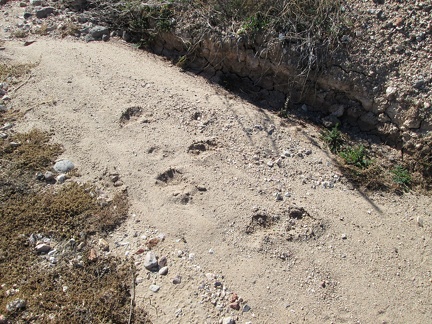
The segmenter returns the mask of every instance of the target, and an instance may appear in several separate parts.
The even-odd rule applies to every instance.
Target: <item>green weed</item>
[[[393,182],[397,184],[405,189],[407,189],[410,187],[412,179],[410,174],[408,170],[404,167],[400,165],[397,165],[394,169],[390,170],[393,176],[392,178]]]
[[[337,125],[330,130],[325,130],[321,135],[321,139],[327,144],[329,148],[332,153],[336,153],[340,151],[344,142],[344,140],[340,131],[338,127],[338,125]]]
[[[347,164],[356,166],[357,167],[361,169],[366,168],[371,164],[371,160],[367,158],[367,152],[364,146],[360,145],[361,146],[347,147],[343,149],[343,150],[339,152],[339,154],[344,160]]]

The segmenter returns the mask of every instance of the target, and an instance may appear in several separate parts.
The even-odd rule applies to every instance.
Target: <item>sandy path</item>
[[[27,130],[34,127],[54,131],[54,139],[66,146],[65,156],[77,164],[83,180],[95,181],[109,191],[114,189],[105,174],[117,173],[128,190],[132,205],[130,218],[110,239],[112,253],[130,255],[144,245],[145,239],[164,232],[166,239],[155,247],[155,253],[168,256],[169,273],[166,277],[148,273],[142,266],[143,255],[135,256],[140,271],[136,302],[145,304],[155,323],[214,323],[231,314],[241,323],[355,323],[428,323],[431,317],[431,198],[407,194],[402,197],[378,194],[369,197],[351,188],[320,144],[319,134],[313,126],[302,126],[290,121],[284,121],[208,83],[203,79],[183,72],[157,57],[114,43],[87,43],[42,39],[25,48],[21,43],[7,42],[4,55],[24,62],[40,60],[29,81],[14,94],[13,107],[25,110],[31,108],[20,130]],[[222,307],[221,311],[211,304],[225,302],[205,273],[215,273],[228,291],[238,293],[252,310],[244,313]],[[290,220],[288,207],[303,207],[311,216]],[[119,122],[123,112],[132,107],[141,107],[140,113],[124,123]],[[176,170],[166,183],[155,178],[171,169]],[[259,214],[269,216],[263,226],[253,222],[253,216]],[[188,153],[190,145],[200,141],[199,150]],[[148,288],[150,284],[160,285],[160,291],[154,294]],[[183,278],[178,286],[170,281],[177,274]],[[418,215],[423,219],[424,227],[416,225]],[[284,198],[280,202],[274,198],[277,192]],[[246,229],[249,224],[255,225],[248,235]]]

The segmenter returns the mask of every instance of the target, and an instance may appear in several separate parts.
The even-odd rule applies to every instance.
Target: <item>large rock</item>
[[[53,14],[55,9],[52,7],[46,7],[36,10],[36,17],[40,19],[47,18],[49,14],[50,15]]]
[[[77,11],[81,11],[87,7],[88,5],[88,1],[86,0],[63,0],[63,4],[64,3],[66,7],[73,9]]]
[[[109,38],[110,32],[108,27],[100,26],[95,26],[89,30],[89,35],[96,40],[101,40],[104,35],[108,36]]]
[[[146,254],[143,265],[146,269],[150,271],[157,270],[158,268],[158,262],[155,254],[151,251],[150,251]]]
[[[54,168],[54,170],[58,172],[65,173],[70,171],[74,168],[74,164],[69,160],[65,159],[63,160],[61,160],[55,163]]]
[[[12,313],[18,310],[24,309],[26,306],[26,300],[22,299],[17,299],[12,301],[7,304],[6,309],[8,312]]]

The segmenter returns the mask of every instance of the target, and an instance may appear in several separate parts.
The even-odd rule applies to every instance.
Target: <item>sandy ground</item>
[[[27,83],[13,93],[10,106],[28,112],[17,130],[25,131],[36,127],[54,132],[53,140],[62,143],[66,150],[63,157],[73,161],[82,175],[78,181],[93,181],[109,192],[116,190],[108,175],[119,174],[123,187],[127,187],[131,203],[130,216],[124,225],[109,237],[110,253],[135,259],[138,269],[135,301],[146,308],[154,323],[215,323],[230,316],[239,323],[427,323],[432,319],[431,297],[432,262],[431,257],[431,198],[409,193],[401,196],[377,193],[369,195],[354,189],[341,174],[319,137],[316,127],[285,120],[242,100],[199,77],[185,73],[164,60],[114,41],[85,43],[68,40],[45,40],[41,38],[28,47],[17,41],[6,42],[0,56],[23,62],[39,62]],[[152,249],[157,255],[167,257],[169,269],[167,277],[148,272],[143,266],[144,254],[135,254],[147,240],[162,234],[166,238]],[[233,291],[242,299],[240,311],[227,308]],[[153,283],[161,288],[157,293],[148,289]],[[172,279],[181,275],[181,284],[173,284]],[[304,215],[295,214],[295,209],[304,208]],[[418,216],[424,225],[419,227]]]

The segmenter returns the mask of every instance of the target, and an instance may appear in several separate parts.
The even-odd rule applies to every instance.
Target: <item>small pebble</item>
[[[51,250],[51,246],[47,244],[43,243],[36,245],[35,250],[37,251],[35,252],[42,253],[46,253],[50,251]]]
[[[2,130],[7,130],[13,127],[15,125],[11,123],[5,123],[0,129],[0,130],[4,131]]]
[[[67,178],[66,174],[63,173],[61,174],[56,177],[56,181],[60,184],[65,182]]]
[[[89,253],[88,260],[91,262],[96,261],[98,257],[96,250],[92,248]]]
[[[229,306],[231,309],[238,310],[240,309],[240,306],[238,302],[232,302],[234,303],[230,303]]]
[[[155,293],[159,291],[160,290],[160,286],[156,285],[150,285],[149,289],[153,292],[155,292]]]
[[[345,239],[343,240],[347,239],[347,235],[346,234],[342,234],[342,239]]]
[[[109,245],[107,241],[102,238],[100,238],[98,244],[99,246],[102,251],[109,251]]]
[[[174,279],[173,277],[172,283],[175,284],[180,284],[181,282],[181,276],[177,275]]]
[[[227,317],[222,319],[222,324],[234,324],[236,323],[234,319],[231,317]]]
[[[423,220],[419,215],[416,220],[417,221],[417,225],[420,227],[423,227],[424,225]]]
[[[159,269],[161,270],[158,271],[159,275],[167,275],[168,273],[168,267],[166,266],[163,267]]]
[[[161,268],[166,267],[167,265],[167,258],[165,256],[161,256],[163,257],[159,258],[158,262],[158,266]]]
[[[50,181],[54,179],[54,174],[52,172],[49,171],[45,172],[44,177],[44,178],[46,181]]]

